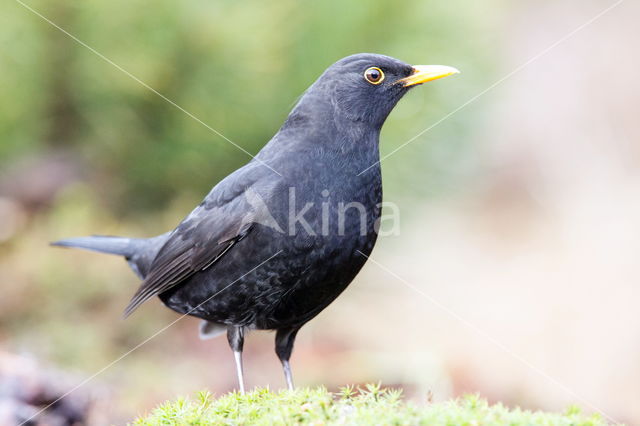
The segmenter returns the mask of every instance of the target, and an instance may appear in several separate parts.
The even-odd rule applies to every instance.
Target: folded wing
[[[257,186],[264,189],[264,180],[271,177],[261,176],[266,168],[257,169],[255,165],[250,164],[244,168],[240,169],[216,186],[205,199],[172,233],[154,260],[146,277],[124,311],[124,317],[128,316],[147,300],[166,291],[183,282],[191,276],[212,266],[242,239],[251,232],[254,213],[244,194],[249,190],[254,191],[253,187],[256,182],[260,182]]]

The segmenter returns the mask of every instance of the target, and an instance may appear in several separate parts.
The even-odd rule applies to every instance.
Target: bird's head
[[[330,109],[334,117],[344,120],[359,122],[380,128],[391,111],[406,92],[417,85],[458,73],[458,69],[440,65],[410,65],[389,56],[363,53],[346,57],[331,65],[305,93],[298,106],[312,113],[315,108]]]

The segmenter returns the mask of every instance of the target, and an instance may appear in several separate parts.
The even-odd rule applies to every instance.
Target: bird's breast
[[[376,224],[380,217],[382,197],[382,188],[379,171],[360,176],[328,167],[315,173],[300,173],[295,179],[289,180],[283,192],[287,196],[274,200],[277,220],[281,225],[281,230],[275,238],[279,240],[283,251],[283,258],[290,259],[290,270],[286,272],[288,276],[277,284],[280,290],[279,295],[269,307],[259,328],[273,328],[279,325],[301,323],[313,317],[336,298],[354,278],[364,264],[375,243],[377,236]]]

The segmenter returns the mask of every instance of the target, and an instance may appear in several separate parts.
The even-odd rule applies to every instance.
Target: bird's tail
[[[171,232],[166,233],[152,238],[131,238],[108,236],[94,236],[65,239],[51,243],[51,245],[56,246],[75,248],[79,248],[104,253],[124,256],[129,265],[140,278],[144,278],[148,272],[158,252],[167,240]]]
[[[137,239],[109,236],[91,236],[87,237],[82,237],[59,240],[50,244],[56,246],[86,249],[99,252],[124,256],[128,258],[133,256],[138,248],[135,242]]]

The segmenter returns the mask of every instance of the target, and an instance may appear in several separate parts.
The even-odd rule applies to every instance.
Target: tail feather
[[[52,246],[56,246],[85,249],[99,252],[125,256],[126,257],[132,257],[135,253],[135,248],[131,238],[104,236],[90,236],[88,237],[82,237],[59,240],[51,243]]]
[[[64,247],[85,249],[99,252],[124,256],[130,266],[140,278],[144,278],[148,272],[158,252],[169,237],[170,232],[151,238],[142,239],[140,238],[130,238],[110,236],[96,236],[72,238],[58,241],[51,243],[51,245]]]

